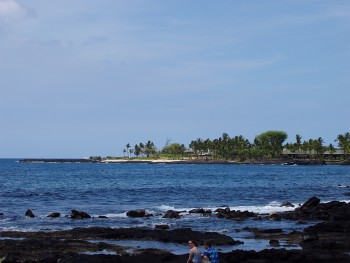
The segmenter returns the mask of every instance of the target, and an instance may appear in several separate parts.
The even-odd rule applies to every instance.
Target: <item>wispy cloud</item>
[[[14,0],[0,0],[0,17],[12,17],[21,16],[25,14],[25,9],[18,3]]]

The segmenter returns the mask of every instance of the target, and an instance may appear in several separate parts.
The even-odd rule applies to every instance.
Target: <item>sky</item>
[[[337,136],[350,131],[350,1],[298,0],[253,0],[249,1],[225,0],[216,1],[202,0],[58,0],[0,0],[0,158],[76,158],[92,156],[122,156],[126,143],[133,145],[151,140],[160,150],[168,141],[187,145],[198,138],[215,139],[226,133],[233,137],[240,134],[251,141],[258,135],[269,130],[285,131],[288,135],[287,142],[295,142],[295,134],[300,134],[303,140],[323,138],[326,144],[333,143]]]

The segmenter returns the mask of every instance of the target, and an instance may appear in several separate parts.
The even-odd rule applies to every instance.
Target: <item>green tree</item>
[[[302,137],[298,134],[296,136],[296,144],[295,142],[294,146],[295,152],[296,150],[299,155],[301,152],[301,141]]]
[[[194,152],[197,157],[198,157],[199,153],[203,153],[205,148],[205,147],[204,143],[202,139],[198,138],[197,140],[193,141],[192,140],[189,146]]]
[[[136,157],[139,157],[140,153],[141,155],[141,150],[142,150],[139,145],[136,144],[134,147],[134,153]]]
[[[282,147],[283,143],[287,138],[288,136],[286,132],[282,131],[267,131],[255,137],[254,144],[260,149],[265,150],[268,154],[270,156],[274,158],[274,157],[278,157],[282,152]]]
[[[343,134],[340,134],[337,136],[338,146],[343,150],[344,154],[349,154],[350,152],[350,133],[348,132],[347,132]]]
[[[324,141],[320,136],[317,140],[313,140],[312,144],[313,148],[314,152],[315,151],[317,158],[323,158],[323,155],[326,150],[326,147],[323,146]]]
[[[173,155],[181,155],[183,156],[185,152],[186,148],[184,145],[185,144],[174,143],[173,144],[167,145],[162,149],[162,153]]]
[[[143,149],[143,153],[148,157],[156,153],[157,151],[155,146],[153,142],[149,140],[145,145]]]

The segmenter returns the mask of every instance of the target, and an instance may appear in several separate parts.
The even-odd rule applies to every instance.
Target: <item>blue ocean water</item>
[[[215,209],[222,206],[228,206],[232,209],[246,210],[261,213],[290,210],[292,208],[278,207],[282,202],[289,201],[297,206],[313,196],[317,196],[324,202],[334,200],[349,201],[350,188],[340,187],[350,185],[350,166],[303,166],[257,165],[162,164],[98,163],[21,163],[14,159],[0,159],[0,214],[0,230],[15,230],[28,231],[41,230],[48,231],[78,227],[100,226],[119,227],[153,227],[157,224],[169,224],[172,228],[189,227],[196,230],[225,232],[234,235],[236,229],[241,229],[246,226],[256,227],[294,229],[301,228],[294,222],[279,221],[281,222],[248,220],[241,222],[219,219],[215,215],[209,217],[184,213],[182,219],[163,219],[162,214],[168,210],[189,210],[195,208]],[[107,219],[95,218],[84,220],[72,220],[67,217],[72,209],[84,211],[95,217],[103,214]],[[144,209],[153,216],[140,219],[128,218],[125,212],[132,209]],[[46,217],[52,212],[60,212],[63,217],[52,219]],[[24,216],[27,209],[31,209],[37,217],[32,219]]]

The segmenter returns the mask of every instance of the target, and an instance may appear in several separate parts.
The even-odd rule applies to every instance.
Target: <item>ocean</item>
[[[250,211],[262,214],[266,214],[295,209],[288,207],[279,207],[284,202],[290,202],[297,207],[313,196],[317,196],[323,203],[334,200],[350,202],[350,166],[333,165],[325,166],[244,165],[200,164],[84,163],[22,163],[15,159],[0,159],[0,231],[50,231],[83,227],[97,226],[118,228],[123,227],[140,227],[153,228],[158,224],[168,224],[172,229],[187,227],[201,231],[213,231],[227,234],[235,239],[241,239],[247,241],[240,249],[254,249],[265,248],[267,244],[245,239],[252,234],[239,231],[245,227],[270,228],[281,228],[285,231],[302,230],[305,226],[293,221],[246,220],[242,221],[219,219],[214,214],[210,216],[188,213],[190,209],[201,208],[214,210],[220,207],[228,207],[232,210]],[[72,208],[89,214],[94,218],[83,220],[73,220],[68,217]],[[154,215],[144,218],[127,218],[126,212],[135,209],[145,209],[147,213]],[[181,219],[165,219],[161,216],[168,210],[185,211]],[[37,216],[31,219],[24,216],[28,208]],[[53,212],[62,213],[60,218],[48,218],[47,215]],[[148,242],[148,246],[157,247],[156,243]],[[174,244],[174,250],[179,251],[179,247]],[[96,218],[104,215],[108,218]],[[138,248],[143,244],[137,243]]]

